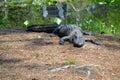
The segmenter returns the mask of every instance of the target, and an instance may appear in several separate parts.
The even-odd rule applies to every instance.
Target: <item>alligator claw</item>
[[[65,44],[63,43],[65,42],[60,40],[59,43],[61,45]]]

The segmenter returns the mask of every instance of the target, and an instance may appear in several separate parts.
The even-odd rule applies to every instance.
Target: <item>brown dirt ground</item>
[[[120,80],[120,36],[118,35],[108,35],[104,34],[95,36],[97,37],[97,38],[101,43],[101,45],[95,45],[89,42],[86,42],[84,46],[80,48],[73,47],[72,43],[67,42],[66,41],[64,45],[59,45],[59,38],[57,37],[49,37],[49,34],[45,33],[30,32],[26,32],[21,30],[5,30],[1,29],[0,34],[0,80]],[[80,66],[87,65],[85,66],[80,68],[68,68],[63,70],[52,72],[49,70],[61,67],[70,64],[68,65],[73,64],[73,63],[78,66]],[[91,66],[87,66],[88,65],[93,65]]]

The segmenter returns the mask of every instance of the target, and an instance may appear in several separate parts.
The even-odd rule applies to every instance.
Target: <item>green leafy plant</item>
[[[91,17],[85,18],[84,23],[80,24],[80,26],[81,24],[83,29],[93,31],[98,33],[103,32],[109,34],[120,34],[120,28],[119,26],[118,28],[119,24],[113,24],[117,22],[115,21],[118,20],[120,20],[116,17],[116,20],[112,20],[114,19],[112,19],[109,15],[107,21],[102,20],[104,19],[97,18],[93,16]],[[116,28],[117,28],[117,29],[116,30]]]
[[[29,22],[27,19],[25,22],[24,20],[24,25],[27,26],[28,26]]]
[[[98,32],[103,32],[111,34],[120,34],[120,26],[119,22],[120,20],[119,16],[120,12],[119,6],[120,0],[65,0],[67,4],[69,9],[71,8],[75,8],[76,11],[79,11],[80,9],[80,12],[76,12],[72,13],[73,12],[68,12],[67,17],[69,16],[73,18],[67,20],[68,24],[75,24],[74,18],[80,18],[80,20],[78,24],[80,27],[81,25],[83,29]],[[57,18],[49,19],[50,18],[44,19],[43,19],[41,10],[39,11],[42,6],[44,5],[48,6],[46,5],[56,4],[60,2],[62,0],[16,0],[2,0],[0,6],[0,27],[11,28],[15,27],[19,28],[23,28],[29,25],[38,24],[46,24],[51,23],[49,24],[55,23],[60,24],[61,22],[61,20]],[[85,10],[81,10],[89,6],[87,5],[92,3],[99,2],[106,2],[109,7],[107,12],[107,16],[105,17],[98,18],[94,16],[89,16],[87,15]],[[114,7],[112,6],[115,5]]]
[[[71,59],[67,59],[65,62],[65,64],[70,65],[75,64],[75,60]]]

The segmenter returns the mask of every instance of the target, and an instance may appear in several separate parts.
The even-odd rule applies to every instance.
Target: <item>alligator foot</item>
[[[60,40],[59,43],[61,45],[65,44],[63,43],[65,42]]]

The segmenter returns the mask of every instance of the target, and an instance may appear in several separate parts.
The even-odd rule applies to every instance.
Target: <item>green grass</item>
[[[112,20],[110,19],[105,22],[104,23],[103,19],[99,19],[94,17],[88,17],[90,18],[86,18],[84,23],[79,24],[83,26],[81,27],[85,30],[88,30],[99,33],[103,32],[107,34],[120,34],[120,26],[119,28],[120,24],[118,24],[119,19],[115,20]],[[116,23],[116,24],[115,25],[115,23]]]
[[[45,24],[52,23],[54,22],[54,18],[53,20],[48,18],[47,19],[43,19],[42,15],[43,14],[37,11],[40,7],[40,6],[28,4],[28,6],[24,7],[14,6],[10,5],[12,6],[7,7],[8,12],[6,19],[5,17],[5,13],[4,11],[0,11],[1,15],[0,13],[0,29],[1,27],[4,28],[13,28],[15,27],[20,28],[24,28],[28,26],[29,25],[38,24]],[[120,9],[118,8],[114,9],[112,8],[108,10],[107,15],[106,17],[105,15],[100,18],[98,18],[94,16],[86,16],[83,11],[82,16],[86,18],[84,20],[81,15],[82,14],[78,14],[77,16],[80,17],[82,21],[79,22],[79,25],[82,26],[83,29],[93,31],[98,33],[103,32],[107,33],[108,34],[120,34],[120,23],[119,25],[120,20],[119,16],[120,12]],[[25,21],[29,21],[29,23],[27,26],[25,25],[24,24]],[[70,24],[72,24],[73,19],[67,22]],[[77,14],[71,14],[71,15],[75,17],[74,15],[75,15]],[[75,3],[77,7],[77,0]],[[5,7],[1,7],[0,9],[2,9]]]
[[[65,62],[65,64],[70,65],[75,64],[75,60],[71,59],[67,59]]]

